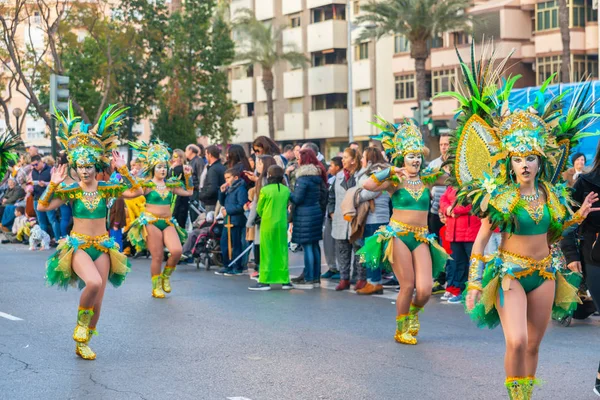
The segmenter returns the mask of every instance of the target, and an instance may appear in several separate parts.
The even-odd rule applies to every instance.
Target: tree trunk
[[[569,83],[570,81],[570,31],[569,24],[570,26],[570,9],[567,3],[567,0],[558,0],[559,8],[559,23],[561,35],[562,49],[561,68],[561,72],[559,76],[559,81],[563,83]],[[544,82],[539,82],[537,83],[541,84]]]
[[[275,140],[274,114],[274,104],[273,99],[274,83],[274,79],[272,69],[263,66],[263,85],[266,93],[267,101],[267,110],[269,129],[269,137],[273,140]]]

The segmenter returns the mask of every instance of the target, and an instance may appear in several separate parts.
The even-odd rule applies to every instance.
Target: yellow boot
[[[96,355],[94,351],[89,347],[89,342],[93,335],[97,335],[96,329],[89,329],[88,336],[88,340],[85,342],[77,342],[75,351],[77,355],[86,360],[92,360],[96,359]]]
[[[530,379],[522,377],[508,377],[505,382],[505,385],[507,389],[510,400],[530,400],[531,395],[528,391]],[[533,388],[532,383],[531,385],[531,391]]]
[[[422,306],[418,306],[411,302],[409,313],[408,322],[409,329],[408,330],[411,335],[416,337],[418,335],[420,328],[420,324],[418,314],[423,308]]]
[[[397,327],[395,336],[395,340],[399,343],[413,345],[417,345],[417,340],[414,336],[410,334],[409,329],[409,314],[399,315],[396,319],[397,323]]]
[[[91,308],[85,308],[79,307],[78,315],[77,324],[74,330],[73,339],[77,342],[83,343],[84,342],[89,341],[89,325],[94,314],[93,309]]]
[[[162,275],[156,275],[152,277],[152,285],[153,289],[152,292],[152,296],[156,298],[164,298],[165,296],[165,292],[163,291],[162,282]]]
[[[164,292],[169,293],[171,292],[170,277],[177,267],[175,266],[172,267],[166,266],[163,272],[162,277],[162,285]]]

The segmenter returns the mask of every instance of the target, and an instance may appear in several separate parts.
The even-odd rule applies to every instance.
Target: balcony
[[[307,136],[307,139],[343,138],[348,137],[348,111],[345,109],[326,109],[328,110],[311,111],[309,114],[309,128]]]
[[[265,102],[267,99],[266,95],[266,91],[264,89],[263,80],[262,82],[262,77],[256,77],[257,92],[256,101],[259,102]],[[274,88],[273,93],[273,100],[277,99],[276,98],[276,88]]]
[[[282,39],[284,50],[302,52],[303,50],[302,27],[297,27],[295,28],[290,28],[283,30]]]
[[[293,98],[302,97],[305,95],[304,90],[304,72],[302,69],[298,69],[283,73],[284,91],[284,98]]]
[[[255,0],[255,7],[254,7],[256,19],[260,21],[268,20],[274,18],[274,0]]]
[[[337,64],[335,65],[326,65],[326,66],[310,68],[308,74],[308,94],[312,96],[316,95],[332,93],[347,93],[348,87],[348,75],[347,66]]]
[[[374,127],[368,122],[373,120],[373,118],[371,106],[363,106],[361,107],[357,107],[353,109],[353,124],[354,136],[367,136],[375,134]]]
[[[285,113],[284,116],[284,131],[280,131],[276,132],[276,140],[280,141],[287,140],[299,140],[304,139],[305,132],[304,119],[304,113]]]
[[[346,4],[346,0],[307,0],[307,8],[310,9],[319,7],[331,4],[341,4],[345,5]],[[287,1],[291,1],[289,0],[284,0]]]
[[[302,0],[285,0],[283,1],[282,2],[282,14],[285,15],[303,11],[302,10]]]
[[[233,126],[236,131],[236,136],[232,138],[232,142],[237,143],[249,143],[253,142],[254,138],[253,131],[253,117],[247,117],[234,120]]]
[[[240,9],[247,8],[251,9],[252,7],[252,0],[232,0],[230,6],[230,14],[232,19],[235,19],[236,15],[236,14]]]
[[[237,103],[250,103],[254,101],[253,90],[253,78],[246,78],[242,79],[232,80],[232,84],[231,95],[233,101]]]
[[[372,88],[371,69],[371,61],[368,59],[355,61],[352,66],[353,90],[359,90],[368,89]]]
[[[314,52],[337,48],[347,48],[347,22],[343,20],[330,20],[308,25],[307,31],[308,35],[307,44],[307,52]]]
[[[269,133],[268,116],[266,115],[262,116],[257,117],[257,129],[255,137],[262,136],[269,136]],[[277,129],[277,122],[276,117],[274,121],[275,129]]]

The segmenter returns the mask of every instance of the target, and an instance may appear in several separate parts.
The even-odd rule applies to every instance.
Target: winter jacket
[[[366,224],[381,224],[381,225],[389,223],[390,217],[390,207],[391,197],[387,191],[377,192],[368,191],[363,189],[360,193],[360,202],[374,200],[375,208],[374,212],[370,212],[366,220]],[[383,164],[375,164],[373,165],[369,165],[365,168],[361,169],[357,175],[358,186],[363,187],[364,183],[368,180],[373,173],[389,167],[389,165]]]
[[[198,195],[198,199],[206,205],[211,206],[215,206],[219,198],[220,187],[225,183],[224,175],[226,169],[219,159],[217,161],[207,167],[206,178],[202,187]]]
[[[471,209],[471,205],[465,206],[460,206],[452,207],[456,200],[457,190],[452,187],[448,187],[440,199],[440,203],[439,212],[447,215],[450,208],[455,217],[447,216],[446,224],[445,239],[450,242],[474,242],[481,226],[481,222],[479,218],[470,214]]]
[[[596,234],[600,233],[600,212],[591,212],[578,228],[572,227],[563,233],[564,237],[560,244],[566,259],[567,264],[576,261],[580,261],[588,265],[600,265],[600,263],[592,261],[592,246],[596,238]],[[576,181],[572,189],[572,197],[578,204],[582,203],[590,192],[600,193],[600,171],[596,170],[584,175],[580,175]],[[592,207],[600,207],[600,201],[593,204]]]
[[[369,214],[375,212],[375,205],[374,200],[360,202],[360,195],[363,189],[357,186],[348,189],[342,202],[341,209],[345,220],[350,222],[350,234],[349,241],[353,243],[357,240],[363,238],[366,222]]]
[[[13,187],[15,188],[10,189],[10,188],[6,191],[4,196],[3,199],[6,199],[6,203],[7,205],[14,204],[19,200],[23,199],[25,196],[25,192],[21,187],[17,186]]]
[[[190,160],[189,163],[192,169],[192,178],[193,182],[194,190],[199,190],[200,178],[205,167],[205,163],[204,159],[198,156],[196,156]]]
[[[563,179],[567,182],[567,186],[569,187],[573,187],[576,181],[581,175],[582,174],[586,172],[585,168],[583,172],[578,174],[575,169],[576,168],[572,167],[568,169],[562,174]]]
[[[294,206],[292,215],[293,219],[292,243],[302,244],[316,242],[322,239],[322,230],[324,214],[323,206],[325,202],[327,194],[327,190],[322,178],[320,169],[312,164],[299,166],[295,171],[295,177],[296,181],[294,190],[291,195],[290,200]]]
[[[356,186],[356,173],[353,173],[346,181],[344,169],[337,174],[334,182],[329,192],[328,207],[328,211],[333,210],[332,229],[332,237],[337,240],[349,240],[350,234],[350,223],[345,220],[341,209],[341,205],[347,191],[349,188]]]
[[[243,206],[247,201],[248,195],[244,180],[238,179],[235,183],[224,192],[219,191],[219,202],[226,209],[229,222],[235,226],[245,226],[246,222],[246,218]]]

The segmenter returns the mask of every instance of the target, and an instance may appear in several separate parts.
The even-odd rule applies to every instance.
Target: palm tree
[[[238,32],[242,38],[242,43],[236,51],[236,60],[241,61],[248,61],[254,64],[260,64],[262,71],[262,80],[267,99],[267,110],[269,126],[269,135],[272,140],[275,136],[273,97],[274,83],[273,69],[278,62],[285,61],[289,62],[294,66],[305,66],[307,62],[305,55],[293,49],[283,49],[282,38],[282,32],[285,27],[271,24],[267,24],[257,20],[252,10],[248,9],[241,9],[236,15],[234,22],[234,30]]]
[[[374,29],[364,30],[358,40],[363,40],[375,37],[377,39],[388,35],[401,34],[410,42],[410,55],[415,61],[417,92],[417,101],[427,100],[426,74],[425,63],[430,54],[428,42],[444,32],[453,31],[469,30],[471,17],[466,14],[466,10],[471,4],[471,0],[371,0],[368,4],[361,6],[361,11],[365,14],[357,18],[357,23],[375,25]]]
[[[569,26],[570,22],[570,9],[568,4],[568,0],[558,0],[558,6],[559,22],[562,45],[561,68],[561,72],[559,75],[559,80],[563,83],[570,83],[570,30]]]

